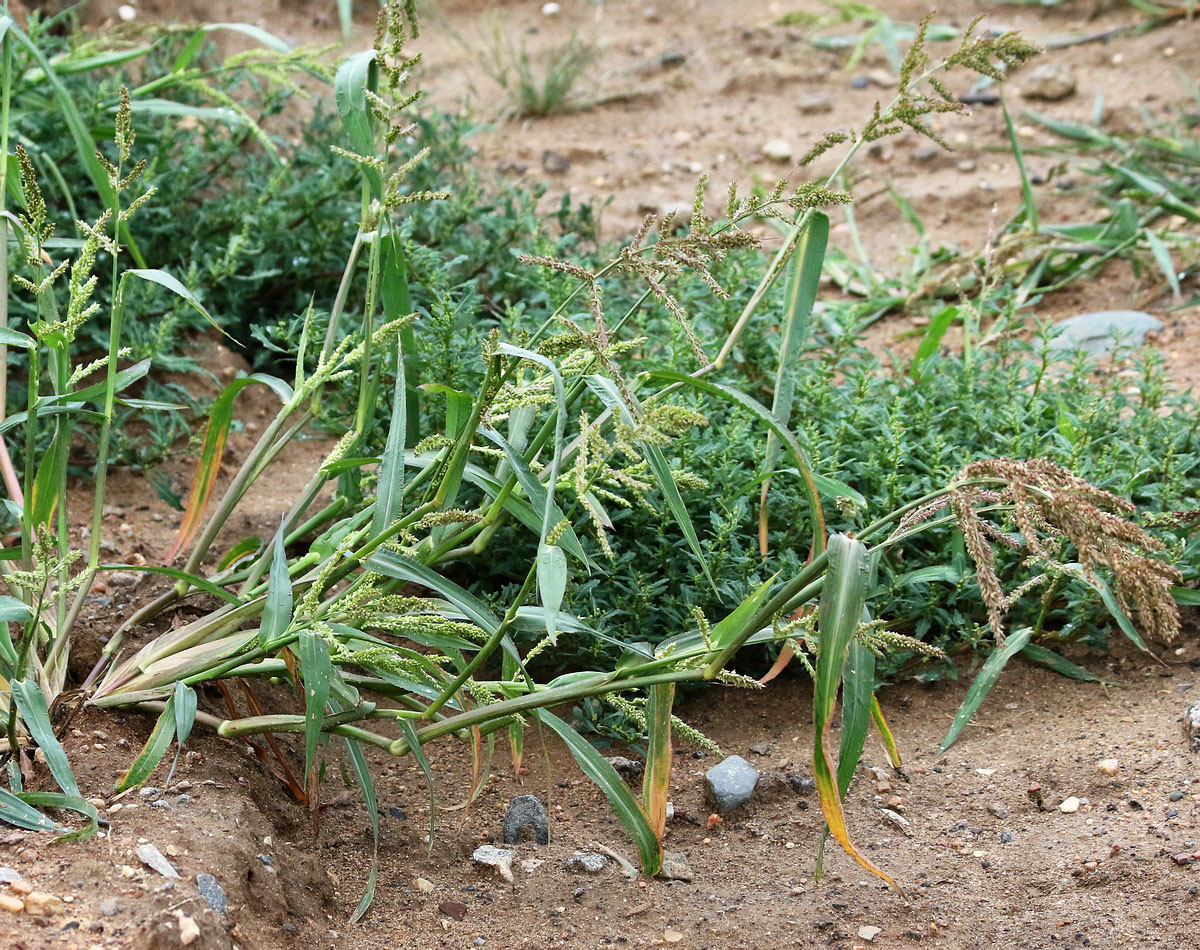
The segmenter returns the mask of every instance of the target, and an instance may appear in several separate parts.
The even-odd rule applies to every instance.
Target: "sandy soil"
[[[822,883],[812,879],[820,810],[798,780],[811,775],[810,696],[805,679],[784,679],[758,694],[711,690],[684,703],[681,715],[757,765],[764,777],[751,808],[710,830],[701,774],[717,760],[679,750],[669,847],[684,853],[696,876],[692,883],[625,880],[613,866],[593,877],[568,873],[564,859],[593,840],[632,857],[630,846],[597,793],[555,743],[530,740],[523,777],[498,750],[486,789],[471,809],[441,812],[432,856],[425,853],[430,803],[415,763],[375,761],[385,832],[376,905],[361,925],[345,923],[366,879],[370,840],[364,806],[334,777],[318,822],[290,800],[276,775],[250,749],[197,734],[166,795],[111,798],[112,784],[150,731],[148,718],[83,711],[67,728],[66,743],[85,793],[105,800],[105,835],[85,845],[54,845],[27,833],[0,834],[0,866],[14,868],[38,889],[70,900],[56,917],[0,914],[0,944],[17,948],[178,947],[182,913],[197,921],[201,936],[189,946],[382,948],[655,945],[721,948],[859,946],[1176,948],[1192,942],[1200,915],[1200,847],[1200,762],[1179,724],[1185,706],[1200,699],[1200,655],[1193,621],[1180,644],[1155,646],[1159,659],[1126,651],[1072,656],[1115,685],[1080,684],[1019,664],[1006,674],[970,729],[947,755],[937,750],[966,682],[891,687],[881,699],[906,753],[904,771],[873,773],[886,759],[872,742],[848,799],[852,830],[871,856],[903,884],[905,899],[880,887],[835,849]],[[551,181],[546,200],[603,198],[605,234],[619,238],[648,210],[689,200],[697,173],[708,171],[718,194],[727,180],[769,181],[790,170],[761,156],[762,143],[782,137],[799,153],[822,132],[858,121],[885,89],[850,83],[887,65],[872,58],[852,73],[775,21],[787,9],[820,9],[813,2],[563,2],[560,16],[542,16],[540,1],[434,3],[421,44],[435,103],[493,109],[499,93],[460,43],[479,49],[491,33],[485,7],[536,53],[564,41],[573,31],[605,42],[602,88],[645,86],[649,93],[579,113],[498,127],[479,136],[480,166],[495,174]],[[929,155],[914,137],[899,140],[859,163],[859,222],[873,260],[899,263],[912,240],[883,189],[889,183],[924,210],[933,241],[978,248],[993,216],[1010,213],[1018,198],[997,108],[982,106],[943,125],[958,153]],[[1075,72],[1077,95],[1036,109],[1059,118],[1087,119],[1100,94],[1110,123],[1133,123],[1142,109],[1156,115],[1184,100],[1200,65],[1200,27],[1183,21],[1145,34],[1056,50],[1048,59]],[[1045,303],[1045,317],[1139,303],[1168,322],[1160,343],[1179,382],[1200,381],[1196,310],[1168,313],[1122,265]],[[256,21],[289,40],[338,40],[332,3],[141,1],[141,15]],[[549,847],[521,846],[518,856],[544,862],[509,885],[471,865],[474,846],[497,837],[508,800],[527,791],[549,802],[553,837]],[[135,473],[114,479],[113,557],[152,559],[168,546],[174,516]],[[943,3],[938,21],[962,24],[978,9],[1035,37],[1101,31],[1132,20],[1134,12],[1069,2],[1051,11],[953,1]],[[107,630],[160,587],[149,580],[138,587],[96,591],[72,669],[87,671]],[[266,529],[312,466],[318,447],[302,444],[279,462],[269,489],[247,502],[239,531]],[[430,752],[440,807],[464,801],[473,767],[468,753],[446,744]],[[223,919],[196,897],[197,873],[213,873],[228,894],[230,913]],[[142,866],[134,852],[143,839],[158,846],[183,877],[170,881]],[[1082,197],[1047,187],[1043,215],[1065,221],[1085,206]],[[873,329],[875,345],[903,346],[911,320],[902,314]],[[885,5],[898,20],[917,20],[925,5],[899,0]],[[244,421],[254,426],[267,405],[247,402]],[[247,449],[249,434],[230,439],[231,462]],[[1084,799],[1076,813],[1058,811],[1055,798]],[[909,824],[897,826],[880,810],[889,800]],[[186,485],[191,463],[180,458],[171,474]],[[1106,757],[1120,761],[1114,777],[1096,769]],[[117,4],[95,3],[98,22]],[[1029,794],[1040,785],[1044,811]],[[219,714],[219,695],[203,701]]]

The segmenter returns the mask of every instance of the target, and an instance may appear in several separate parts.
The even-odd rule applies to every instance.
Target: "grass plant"
[[[479,335],[468,387],[431,374],[440,356],[413,295],[429,255],[412,242],[412,208],[448,200],[444,192],[412,183],[426,152],[397,147],[421,130],[410,120],[412,11],[392,4],[381,13],[374,48],[347,57],[333,80],[343,135],[334,152],[357,169],[358,224],[332,300],[312,303],[299,318],[291,376],[258,373],[229,382],[211,413],[171,567],[123,565],[168,576],[175,584],[121,622],[77,696],[98,709],[137,709],[159,717],[146,745],[118,783],[118,791],[141,785],[198,724],[232,740],[293,733],[304,752],[292,792],[316,808],[323,761],[338,757],[361,786],[378,848],[379,819],[367,751],[413,757],[424,769],[427,744],[451,736],[484,755],[500,734],[521,754],[523,729],[536,722],[560,737],[628,830],[646,875],[660,871],[672,742],[698,736],[673,715],[676,689],[687,683],[758,687],[731,666],[747,646],[786,646],[814,676],[814,770],[828,833],[862,866],[895,884],[853,844],[841,803],[872,723],[895,746],[874,696],[876,659],[894,650],[938,652],[936,647],[881,625],[872,615],[877,565],[916,538],[956,528],[976,573],[999,663],[1031,640],[1024,627],[1006,636],[1004,618],[1010,606],[1070,575],[1092,585],[1128,636],[1173,636],[1178,621],[1172,591],[1184,582],[1126,501],[1044,460],[980,460],[928,491],[905,491],[851,531],[830,529],[823,497],[853,501],[854,489],[814,469],[790,361],[805,353],[828,230],[825,208],[851,200],[835,185],[861,146],[906,127],[934,137],[928,116],[960,109],[938,77],[957,66],[994,76],[1035,53],[1020,38],[965,35],[944,60],[929,60],[921,27],[902,63],[897,96],[856,131],[826,138],[815,152],[842,147],[838,173],[824,182],[782,183],[761,197],[730,194],[722,216],[709,223],[702,182],[687,231],[649,218],[629,245],[588,267],[543,247],[523,259],[559,291],[533,300],[510,336],[494,323]],[[167,272],[134,265],[123,230],[152,197],[137,190],[142,167],[133,158],[133,95],[118,97],[115,141],[100,161],[112,197],[70,260],[53,264],[36,171],[23,161],[20,215],[9,216],[33,274],[19,286],[34,299],[39,319],[3,340],[30,353],[27,410],[3,421],[25,436],[24,474],[9,487],[22,540],[0,563],[10,596],[0,603],[0,656],[10,688],[7,713],[10,789],[0,799],[0,817],[27,827],[58,827],[35,808],[67,804],[93,820],[51,727],[47,705],[65,701],[65,657],[78,604],[97,573],[107,449],[116,406],[147,366],[120,367],[129,285],[148,280],[200,308],[197,297]],[[711,412],[751,421],[771,478],[795,478],[801,500],[802,555],[788,559],[763,546],[766,577],[740,597],[726,597],[684,494],[700,485],[679,451]],[[652,508],[717,601],[654,644],[632,641],[564,609],[577,586],[603,583],[619,512],[639,504]],[[218,547],[239,504],[283,450],[336,402],[346,431],[285,512],[273,537]],[[608,696],[645,722],[650,754],[642,793],[636,797],[598,751],[553,709]],[[722,298],[721,269],[758,248],[750,224],[766,219],[781,223],[786,238],[710,347],[683,298],[690,279]],[[99,426],[93,529],[87,555],[67,549],[65,454],[36,451],[43,425],[61,448],[80,420]],[[237,394],[252,384],[271,388],[281,407],[218,494],[219,468]],[[786,317],[769,407],[738,372],[781,277]],[[293,686],[293,705],[219,715],[200,706],[204,688],[270,680]],[[494,556],[502,529],[522,537],[529,554],[486,599],[463,586],[461,571]],[[588,638],[615,648],[619,660],[540,675],[567,638]],[[94,367],[72,365],[71,335],[93,318],[107,321],[108,355]],[[50,800],[20,790],[31,741],[41,748],[65,797]],[[204,605],[202,616],[137,645],[129,632],[183,601]],[[639,358],[656,344],[636,332],[657,319],[679,346],[669,366]],[[106,308],[93,303],[102,249],[111,287]],[[1023,574],[1008,575],[992,548],[1019,549]],[[830,730],[839,691],[842,697],[841,744],[834,750]],[[354,918],[367,912],[376,884],[375,862]],[[609,288],[633,284],[638,292],[615,309]],[[78,373],[104,370],[104,382],[81,387]],[[750,490],[765,508],[773,502],[759,481]]]

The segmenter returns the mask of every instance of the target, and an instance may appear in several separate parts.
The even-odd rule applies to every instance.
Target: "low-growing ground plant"
[[[561,738],[632,836],[644,874],[660,871],[672,741],[705,741],[672,715],[679,684],[759,685],[731,665],[747,645],[786,647],[814,677],[814,771],[828,831],[860,865],[892,881],[852,844],[841,804],[872,722],[900,761],[875,695],[875,660],[893,650],[939,652],[928,643],[889,629],[872,615],[878,565],[918,536],[956,528],[975,571],[996,651],[959,715],[964,723],[1004,660],[1031,643],[1033,627],[1005,627],[1008,608],[1068,575],[1093,585],[1121,624],[1169,639],[1178,625],[1172,590],[1183,582],[1126,501],[1045,460],[977,460],[929,491],[897,491],[846,530],[831,530],[823,496],[849,521],[861,495],[841,480],[814,470],[793,366],[806,349],[830,224],[822,209],[849,201],[835,181],[862,146],[902,126],[928,132],[928,115],[960,109],[937,76],[960,65],[993,75],[1035,52],[1016,36],[965,37],[945,60],[929,61],[920,29],[902,65],[900,92],[854,132],[826,138],[818,150],[844,147],[838,173],[829,182],[782,183],[761,197],[729,196],[722,216],[709,222],[701,184],[688,230],[649,219],[627,247],[590,267],[537,247],[521,264],[546,271],[545,296],[511,303],[514,320],[494,319],[479,336],[468,385],[434,375],[442,339],[425,335],[437,318],[414,307],[413,289],[433,248],[416,249],[407,211],[447,196],[410,178],[426,154],[394,148],[421,130],[409,120],[412,18],[394,4],[381,13],[375,48],[346,58],[333,81],[343,132],[335,151],[359,172],[359,217],[333,298],[307,306],[298,322],[292,374],[241,376],[225,387],[212,410],[170,567],[123,565],[168,576],[175,585],[122,621],[77,696],[97,708],[151,711],[158,723],[117,789],[140,786],[199,723],[230,739],[294,733],[304,752],[292,792],[316,808],[323,761],[338,756],[361,786],[378,847],[379,817],[366,750],[413,757],[434,785],[423,747],[450,735],[485,755],[503,734],[519,760],[526,725],[536,722]],[[6,472],[21,543],[0,565],[7,588],[0,662],[11,687],[6,714],[10,790],[0,796],[0,817],[26,827],[59,828],[37,806],[73,806],[94,821],[50,725],[48,705],[66,702],[65,656],[77,607],[98,571],[105,475],[116,403],[144,368],[120,368],[129,286],[151,281],[200,309],[187,287],[164,271],[130,266],[122,230],[154,200],[139,187],[131,95],[119,95],[115,139],[101,159],[113,196],[72,259],[51,254],[36,168],[22,159],[20,215],[9,216],[33,275],[19,283],[39,317],[3,340],[30,353],[27,409],[2,424],[25,435],[24,476]],[[684,494],[700,485],[682,450],[710,413],[750,419],[764,460],[747,494],[769,506],[764,480],[796,479],[804,530],[790,557],[763,543],[766,576],[748,592],[723,591]],[[631,641],[566,609],[576,585],[603,585],[621,510],[651,507],[716,599],[656,643]],[[247,491],[336,398],[344,408],[344,434],[283,514],[274,537],[217,545]],[[685,302],[690,273],[719,298],[723,263],[758,248],[749,224],[767,218],[785,225],[784,243],[719,335],[701,335]],[[647,732],[647,773],[639,798],[556,708],[608,696]],[[86,553],[67,549],[64,445],[80,421],[99,428],[90,547]],[[281,406],[220,492],[218,474],[237,395],[248,386],[268,386]],[[782,316],[767,406],[739,370],[780,277]],[[201,709],[203,688],[264,680],[293,684],[296,700],[282,708]],[[498,537],[511,529],[524,539],[529,555],[484,598],[461,583],[471,573],[490,576]],[[574,638],[605,642],[619,657],[544,676],[545,660]],[[20,767],[32,742],[40,746],[65,798],[23,793]],[[129,631],[185,600],[203,605],[202,616],[137,645]],[[108,357],[78,367],[71,339],[89,319],[107,322]],[[994,548],[1019,550],[1022,573],[1010,575]],[[93,302],[103,250],[108,306]],[[629,304],[613,307],[613,285],[640,288]],[[835,751],[829,730],[841,692],[841,739]],[[356,918],[369,907],[377,880],[374,864]],[[38,456],[37,435],[51,428],[51,451]],[[663,326],[662,342],[641,335],[642,326]],[[81,385],[90,372],[105,374],[101,385]]]

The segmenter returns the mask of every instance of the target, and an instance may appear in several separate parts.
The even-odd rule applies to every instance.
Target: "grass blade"
[[[44,695],[35,683],[29,680],[19,680],[11,683],[12,694],[22,719],[45,756],[46,762],[55,780],[63,791],[69,795],[79,797],[80,792],[64,750],[55,734]]]
[[[556,545],[543,543],[539,548],[537,555],[537,579],[540,599],[544,614],[545,628],[552,645],[556,645],[557,627],[557,619],[565,593],[568,579],[568,570],[566,556],[562,548]]]
[[[901,768],[903,763],[895,738],[879,704],[877,697],[872,696],[871,709],[871,717],[888,754],[890,762],[893,768]]]
[[[0,786],[0,820],[19,828],[34,831],[60,831],[64,827],[43,814],[21,798]]]
[[[328,642],[308,630],[300,634],[297,645],[297,651],[303,676],[305,712],[305,757],[304,774],[306,778],[312,775],[316,754],[329,697],[330,685],[333,674]]]
[[[946,306],[933,317],[911,362],[909,372],[912,379],[919,382],[921,376],[920,369],[923,363],[936,352],[945,334],[958,316],[960,311],[957,307]]]
[[[284,527],[282,524],[275,537],[274,552],[269,575],[266,602],[258,637],[260,644],[265,644],[282,636],[291,623],[293,610],[293,593],[284,543]]]
[[[856,862],[900,891],[898,884],[866,858],[851,841],[846,826],[836,768],[828,744],[838,689],[843,677],[849,651],[865,607],[866,594],[870,587],[870,553],[863,543],[839,534],[831,537],[828,545],[829,565],[827,580],[821,595],[819,611],[820,647],[814,684],[814,776],[823,813],[831,835]]]
[[[1024,627],[1010,635],[1003,645],[996,648],[984,663],[968,691],[954,718],[951,728],[939,747],[944,751],[953,743],[978,709],[1011,657],[1022,651],[1028,643],[1033,631],[1031,627]]]
[[[646,711],[648,742],[642,793],[642,807],[651,828],[661,843],[665,832],[667,804],[670,791],[672,756],[671,720],[675,691],[675,683],[664,683],[648,687]]]
[[[632,838],[638,851],[643,874],[650,876],[658,873],[662,865],[662,846],[636,799],[622,778],[594,747],[566,722],[545,709],[537,709],[534,714],[562,739],[586,776],[598,785],[612,807],[614,814]]]
[[[116,785],[115,791],[120,792],[142,785],[160,764],[170,746],[176,731],[174,705],[174,697],[172,697],[157,721],[143,748],[128,770],[122,774]]]
[[[372,523],[372,535],[379,536],[399,516],[402,508],[405,488],[405,462],[404,455],[407,442],[407,420],[408,412],[405,370],[405,351],[402,339],[397,346],[397,362],[395,392],[393,398],[392,415],[379,474],[376,502]]]
[[[1021,649],[1020,655],[1061,675],[1081,681],[1111,684],[1049,649],[1038,644],[1030,642]]]
[[[192,540],[202,524],[209,499],[216,482],[228,433],[233,420],[233,406],[237,395],[250,384],[256,382],[267,385],[275,391],[286,404],[292,397],[291,388],[280,379],[262,374],[255,374],[231,382],[220,394],[211,407],[191,492],[174,545],[164,560],[169,563]]]
[[[424,774],[428,786],[430,819],[428,838],[428,853],[431,854],[436,834],[437,814],[436,788],[433,772],[424,753],[423,748],[415,727],[411,720],[403,719],[398,721],[400,733],[408,743],[413,755]]]
[[[367,883],[362,896],[350,919],[352,923],[361,919],[368,909],[374,898],[378,875],[378,860],[380,829],[378,804],[373,782],[365,756],[359,743],[347,737],[344,741],[353,772],[362,792],[373,834],[373,847],[371,865]]]

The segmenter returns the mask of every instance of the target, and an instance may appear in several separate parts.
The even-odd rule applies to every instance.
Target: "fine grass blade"
[[[35,683],[29,680],[11,682],[12,694],[22,719],[45,756],[47,765],[59,787],[67,794],[79,798],[80,792],[65,752],[53,729],[44,695]]]
[[[1010,635],[1002,646],[996,648],[982,666],[955,715],[951,728],[941,744],[940,749],[944,752],[957,738],[983,702],[987,694],[994,685],[1009,659],[1024,649],[1029,642],[1033,632],[1032,628],[1024,627]]]
[[[1024,158],[1024,153],[1019,141],[1016,131],[1006,104],[1002,100],[1001,105],[1011,149],[1020,174],[1022,199],[1021,210],[1021,217],[1031,232],[1035,234],[1039,231],[1039,221],[1037,203],[1028,174]]]
[[[363,894],[350,919],[352,923],[361,919],[372,903],[375,893],[378,875],[378,857],[380,834],[378,804],[373,781],[365,756],[359,743],[346,736],[344,740],[353,773],[362,791],[373,834],[373,848],[369,875]]]
[[[669,798],[672,757],[672,710],[675,694],[675,683],[666,683],[648,686],[646,712],[648,743],[642,793],[642,807],[651,828],[661,843],[665,832],[667,804]]]
[[[870,587],[870,553],[863,543],[839,534],[828,539],[829,570],[819,605],[820,646],[814,684],[814,776],[823,813],[831,835],[856,862],[900,891],[898,884],[866,858],[851,841],[845,822],[836,766],[829,747],[830,731],[838,690],[847,662],[849,650],[865,608],[866,594]]]
[[[422,744],[412,721],[408,719],[402,719],[398,721],[400,734],[408,743],[413,755],[424,774],[428,786],[430,819],[428,837],[428,846],[427,853],[431,855],[436,835],[437,815],[436,788],[433,772],[423,750]]]
[[[842,676],[842,725],[837,774],[839,795],[844,797],[861,758],[871,721],[875,668],[875,655],[856,640],[852,640],[849,646],[846,664]]]
[[[599,786],[613,810],[614,814],[630,835],[638,849],[642,873],[652,877],[662,869],[662,846],[636,799],[622,778],[595,748],[566,722],[545,709],[538,709],[533,713],[562,739],[585,774]]]
[[[546,632],[552,645],[556,645],[557,629],[557,619],[565,593],[568,579],[568,570],[566,556],[562,548],[556,545],[542,543],[537,551],[537,580],[540,600],[543,608]]]

